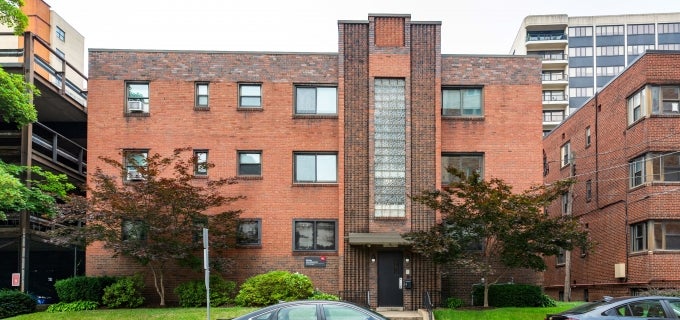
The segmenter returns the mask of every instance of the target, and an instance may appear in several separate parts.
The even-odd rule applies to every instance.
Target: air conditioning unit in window
[[[139,181],[144,180],[144,178],[142,174],[136,170],[132,169],[128,169],[127,174],[127,180],[130,181]]]
[[[143,110],[143,105],[142,101],[136,100],[128,100],[127,105],[128,112],[142,112]]]

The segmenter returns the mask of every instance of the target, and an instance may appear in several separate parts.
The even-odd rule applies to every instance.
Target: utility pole
[[[565,267],[564,292],[563,301],[567,302],[571,301],[571,251],[566,249],[564,253],[565,261]],[[572,216],[573,212],[574,188],[574,184],[572,183],[569,188],[567,196],[567,206],[566,215]],[[572,158],[570,162],[570,178],[574,178],[576,169],[574,156],[572,154]]]

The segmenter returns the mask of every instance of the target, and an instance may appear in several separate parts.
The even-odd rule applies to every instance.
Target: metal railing
[[[87,154],[87,150],[77,143],[65,137],[41,123],[34,123],[32,139],[33,145],[33,150],[48,157],[53,162],[71,169],[83,175],[86,175],[87,170],[86,162]]]
[[[560,51],[530,51],[529,50],[528,55],[535,55],[540,57],[545,61],[550,61],[567,60],[568,56],[569,55],[564,52]]]
[[[563,92],[560,91],[556,92],[543,92],[542,99],[545,102],[554,101],[558,101],[562,102],[568,100],[568,96]]]
[[[35,73],[46,79],[53,84],[60,94],[69,96],[83,107],[87,107],[87,76],[80,71],[66,60],[60,53],[50,47],[49,43],[38,36],[30,32],[24,33],[24,37],[30,37],[32,47],[28,53],[24,48],[18,48],[18,41],[12,41],[11,38],[17,38],[15,34],[7,32],[0,32],[0,64],[5,63],[23,63],[28,58],[33,60],[35,68]]]
[[[567,35],[563,32],[528,32],[527,35],[527,41],[542,41],[563,40],[567,40]]]
[[[561,112],[544,112],[543,115],[543,122],[559,122],[563,121],[565,117],[565,113],[563,111]]]
[[[568,80],[568,75],[564,72],[544,72],[546,73],[542,73],[541,78],[542,81],[564,81]]]

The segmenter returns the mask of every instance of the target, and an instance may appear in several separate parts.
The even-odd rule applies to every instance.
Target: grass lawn
[[[31,314],[14,317],[9,319],[16,320],[97,320],[117,320],[121,319],[132,320],[152,320],[156,319],[169,320],[197,320],[206,319],[206,310],[202,308],[143,308],[141,309],[119,309],[56,313],[38,312]],[[579,302],[563,303],[558,301],[558,306],[550,308],[503,308],[483,310],[455,310],[443,309],[435,310],[435,316],[437,320],[543,320],[546,314],[559,312],[580,304]],[[256,308],[236,308],[211,308],[211,319],[229,319],[246,313]]]
[[[557,302],[557,307],[541,308],[502,308],[483,310],[459,310],[441,309],[435,310],[435,318],[438,320],[543,320],[548,313],[556,313],[575,307],[583,302],[571,302],[567,303],[563,302]]]

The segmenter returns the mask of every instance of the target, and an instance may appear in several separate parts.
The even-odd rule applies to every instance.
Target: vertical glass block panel
[[[405,162],[406,158],[406,118],[405,95],[405,81],[401,79],[375,79],[374,139],[374,155],[375,159],[374,176],[374,208],[376,217],[404,217],[406,200]]]

